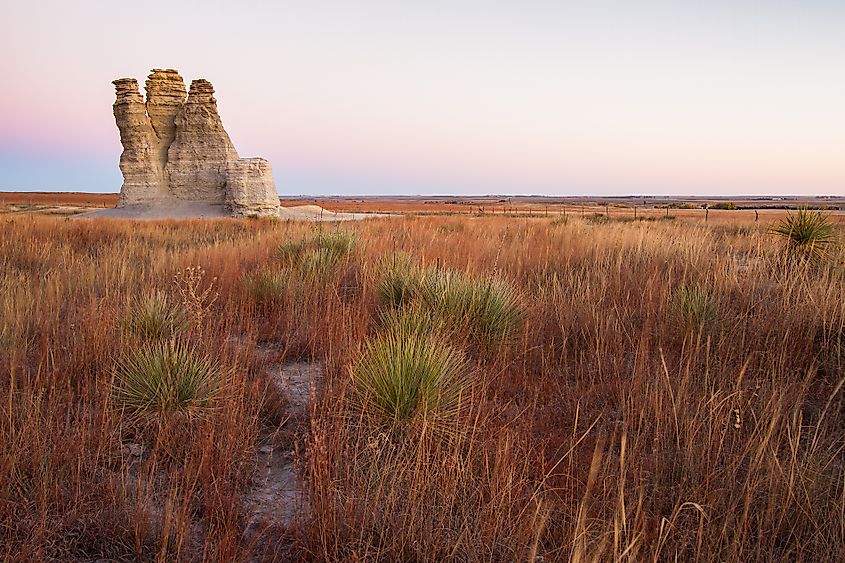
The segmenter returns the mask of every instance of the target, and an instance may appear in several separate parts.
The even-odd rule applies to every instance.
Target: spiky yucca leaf
[[[717,303],[711,292],[703,287],[695,286],[681,286],[674,291],[673,298],[674,310],[682,325],[691,330],[699,330],[711,327],[716,320],[718,309]]]
[[[327,279],[337,268],[342,260],[343,256],[335,250],[327,248],[313,248],[304,252],[301,256],[298,264],[300,273],[307,279],[322,281]]]
[[[300,240],[287,240],[283,242],[277,247],[276,254],[282,261],[295,261],[307,245],[306,239]]]
[[[481,280],[477,281],[472,296],[470,311],[471,325],[477,339],[483,342],[488,343],[507,340],[514,335],[524,320],[525,314],[519,296],[513,286],[499,278],[491,276]]]
[[[192,416],[201,413],[208,408],[222,386],[223,378],[220,368],[207,356],[187,345],[170,342],[153,342],[123,356],[117,363],[115,369],[114,397],[118,404],[134,413],[154,415],[172,413],[180,413]]]
[[[486,344],[506,340],[514,334],[525,317],[519,296],[512,286],[503,280],[494,276],[477,279],[449,270],[432,269],[426,272],[420,290],[423,302],[455,324],[466,328],[473,339]]]
[[[836,240],[836,233],[834,225],[830,222],[829,218],[820,212],[812,212],[801,208],[796,214],[788,213],[787,216],[770,228],[771,232],[781,237],[786,243],[787,258],[794,259],[816,261],[824,261],[830,258],[830,250]]]
[[[395,255],[383,261],[381,265],[383,272],[377,283],[376,292],[380,302],[389,307],[399,307],[409,303],[418,296],[421,284],[422,273],[418,267],[412,263],[408,257],[401,255]]]
[[[345,256],[352,253],[357,245],[357,236],[354,232],[338,231],[321,233],[317,237],[315,241],[315,247],[325,249],[339,256]]]
[[[334,272],[344,259],[352,253],[357,244],[357,236],[350,232],[337,231],[329,233],[320,232],[316,235],[296,241],[285,241],[277,248],[277,255],[283,260],[297,267],[304,278],[323,281]]]
[[[403,307],[395,308],[387,308],[380,311],[378,318],[378,325],[381,332],[398,329],[407,334],[411,333],[435,336],[441,339],[453,336],[457,328],[449,323],[443,316],[419,303],[411,303]]]
[[[289,272],[285,270],[281,271],[261,270],[247,279],[247,285],[256,302],[262,305],[266,305],[274,302],[284,296],[290,282]]]
[[[425,324],[410,316],[398,316],[367,345],[361,358],[353,369],[353,378],[360,403],[366,410],[376,413],[386,424],[402,423],[421,418],[436,426],[454,417],[460,410],[469,393],[471,381],[466,374],[466,367],[462,356],[428,331]]]
[[[188,325],[187,315],[183,306],[173,303],[165,293],[156,291],[135,299],[130,308],[124,321],[125,329],[138,336],[148,339],[168,339],[176,336],[185,330]]]

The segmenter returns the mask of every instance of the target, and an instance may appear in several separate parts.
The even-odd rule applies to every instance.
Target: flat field
[[[282,207],[316,205],[332,212],[409,214],[418,215],[527,215],[539,217],[586,217],[603,214],[615,219],[670,216],[680,218],[734,222],[756,221],[766,223],[783,217],[787,211],[803,208],[824,210],[831,215],[845,215],[845,198],[833,197],[754,197],[716,198],[694,197],[574,197],[524,196],[440,196],[292,197],[281,197]],[[114,207],[118,199],[117,193],[41,192],[0,192],[0,213],[76,214],[94,208]]]
[[[168,221],[88,220],[15,212],[0,216],[0,560],[413,561],[837,561],[845,555],[845,252],[831,242],[814,262],[786,258],[786,243],[766,228],[784,212],[712,211],[706,223],[700,210],[652,210],[634,221],[632,207],[546,213],[544,207],[477,211],[475,202],[462,213],[447,214],[457,203],[418,204],[409,215],[338,224],[248,220]],[[68,205],[96,205],[104,201],[73,199]],[[836,214],[829,217],[838,236],[843,232]],[[438,215],[420,214],[425,204],[438,208]],[[372,204],[369,211],[398,211]]]

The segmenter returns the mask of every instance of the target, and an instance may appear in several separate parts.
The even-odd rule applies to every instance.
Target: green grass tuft
[[[697,331],[709,328],[715,323],[718,312],[718,304],[710,291],[704,288],[696,286],[681,286],[675,290],[673,297],[674,310],[684,328]]]
[[[518,294],[512,285],[495,276],[489,276],[476,282],[473,290],[469,316],[476,339],[484,343],[489,343],[508,340],[514,336],[524,321],[525,313]]]
[[[302,254],[298,263],[299,270],[303,277],[307,279],[322,281],[327,279],[336,269],[342,261],[343,256],[334,250],[327,248],[312,248],[307,250]]]
[[[135,299],[132,304],[124,321],[124,327],[129,332],[144,339],[170,339],[185,331],[188,325],[187,315],[183,306],[172,303],[165,293],[157,291]]]
[[[277,247],[276,254],[281,260],[291,262],[296,260],[307,245],[307,241],[304,239],[300,240],[287,240],[283,242]]]
[[[519,294],[509,283],[493,275],[477,278],[452,270],[433,268],[422,270],[403,257],[393,257],[384,263],[382,276],[377,283],[376,290],[380,302],[386,307],[393,308],[412,306],[417,313],[438,317],[442,322],[442,329],[448,329],[453,335],[464,331],[474,342],[487,345],[507,340],[515,334],[523,322],[525,314]]]
[[[285,295],[288,288],[290,279],[288,271],[280,271],[262,270],[249,277],[246,281],[248,289],[258,304],[263,305],[267,305],[275,302],[279,300]]]
[[[462,356],[429,331],[425,322],[421,323],[419,315],[396,315],[387,326],[367,345],[361,358],[352,371],[359,401],[367,411],[376,413],[383,422],[390,424],[404,423],[421,418],[436,425],[454,417],[460,410],[471,388],[471,381],[466,375],[466,368]]]
[[[507,340],[519,329],[524,317],[524,313],[520,298],[511,285],[499,278],[491,275],[481,279],[476,279],[451,270],[432,269],[425,272],[420,290],[421,300],[432,309],[455,325],[465,327],[472,339],[478,342],[486,344]]]
[[[382,274],[376,285],[376,293],[381,304],[390,307],[399,307],[407,304],[417,297],[421,283],[422,271],[405,255],[395,255],[387,259],[383,260],[381,266]]]
[[[171,413],[179,413],[191,416],[203,413],[209,406],[221,388],[223,378],[221,370],[211,359],[189,346],[172,342],[149,343],[122,357],[115,367],[114,395],[117,404],[136,414],[157,415]]]
[[[306,278],[320,280],[324,280],[332,274],[336,269],[356,249],[358,242],[355,233],[339,231],[328,233],[320,232],[315,236],[295,241],[285,241],[277,248],[277,257],[297,267],[300,273]]]
[[[315,238],[315,247],[325,249],[339,256],[345,256],[351,254],[357,246],[358,242],[357,236],[354,232],[337,231],[326,233],[322,232]]]

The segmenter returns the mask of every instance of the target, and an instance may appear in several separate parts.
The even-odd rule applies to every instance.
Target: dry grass
[[[69,192],[0,192],[0,204],[54,205],[64,205],[94,207],[114,207],[118,200],[118,193],[91,193]]]
[[[845,556],[845,275],[840,248],[822,268],[791,269],[780,260],[781,248],[763,225],[683,220],[640,222],[532,219],[491,216],[380,219],[343,226],[357,234],[358,249],[320,278],[289,276],[259,291],[255,280],[290,267],[276,252],[283,242],[313,237],[313,226],[269,221],[122,222],[22,216],[4,220],[0,236],[0,559],[261,560],[742,561],[834,561]],[[518,333],[500,347],[476,347],[463,335],[453,337],[475,384],[447,432],[431,432],[424,419],[410,432],[376,425],[359,408],[352,370],[380,328],[377,289],[386,256],[409,256],[421,266],[454,270],[479,279],[494,273],[518,289],[525,311]],[[115,362],[143,342],[124,323],[138,297],[160,291],[185,308],[189,326],[181,336],[228,375],[212,410],[187,424],[179,416],[153,425],[140,423],[113,401]],[[295,450],[310,506],[287,526],[266,530],[260,543],[247,534],[243,498],[249,489],[259,439],[269,434]],[[282,399],[268,395],[265,361],[319,360],[326,374],[306,424],[291,427]],[[703,323],[678,324],[680,288],[703,288],[718,310]]]

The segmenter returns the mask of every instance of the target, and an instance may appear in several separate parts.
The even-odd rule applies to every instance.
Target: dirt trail
[[[257,470],[253,480],[253,489],[244,497],[244,512],[248,515],[246,533],[259,547],[262,542],[263,531],[272,528],[284,528],[292,524],[298,515],[307,510],[307,500],[304,495],[304,486],[294,463],[293,452],[276,447],[273,443],[274,436],[269,436],[257,451]],[[322,376],[322,367],[317,363],[297,362],[282,365],[276,364],[266,369],[269,379],[279,392],[288,398],[289,417],[307,419],[311,404]]]

